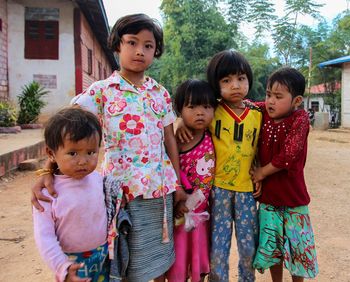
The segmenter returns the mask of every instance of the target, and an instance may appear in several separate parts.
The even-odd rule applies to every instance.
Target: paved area
[[[41,141],[43,141],[43,129],[22,129],[20,133],[14,134],[7,134],[1,133],[0,136],[0,155],[3,155],[13,151],[34,145]]]
[[[20,163],[30,159],[41,159],[45,154],[45,149],[42,129],[22,129],[21,132],[15,134],[15,133],[10,134],[0,133],[0,177],[5,175],[8,173],[17,169]]]

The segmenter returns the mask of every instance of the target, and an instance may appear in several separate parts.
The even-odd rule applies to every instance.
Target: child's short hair
[[[142,30],[146,29],[153,33],[154,37],[155,37],[156,45],[154,57],[158,58],[162,55],[164,47],[163,35],[163,31],[159,23],[156,19],[153,19],[148,16],[144,14],[133,14],[131,15],[127,15],[118,19],[112,29],[108,39],[108,46],[110,50],[119,52],[120,50],[121,39],[124,34],[138,34]]]
[[[101,143],[102,135],[102,131],[100,123],[97,117],[92,113],[76,106],[65,108],[59,111],[49,119],[45,127],[44,135],[46,144],[51,150],[56,151],[60,147],[64,145],[64,139],[68,136],[71,141],[77,142],[85,138],[89,138],[98,132],[99,138],[99,144]]]
[[[269,76],[267,83],[267,89],[271,89],[274,83],[278,83],[285,86],[292,95],[293,98],[299,96],[303,96],[305,91],[305,77],[297,70],[293,68],[289,67],[283,67],[278,69]]]
[[[248,62],[243,55],[236,51],[230,50],[226,50],[218,53],[213,56],[208,65],[207,70],[207,79],[209,83],[214,90],[215,94],[218,99],[221,98],[220,91],[219,81],[223,78],[231,74],[246,74],[249,82],[249,89],[251,89],[253,81],[253,74],[250,66]]]
[[[194,79],[190,79],[185,81],[178,86],[175,96],[174,107],[177,113],[180,114],[184,106],[186,106],[190,104],[195,106],[198,105],[211,105],[214,109],[217,105],[217,100],[213,91],[208,82],[201,80]]]

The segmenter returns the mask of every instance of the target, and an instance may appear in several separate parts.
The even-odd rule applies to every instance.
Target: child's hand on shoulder
[[[175,136],[177,141],[180,143],[189,143],[193,138],[193,136],[191,130],[187,127],[186,126],[183,121],[182,118],[179,118],[176,124]]]
[[[82,278],[78,277],[76,273],[79,269],[80,268],[84,266],[84,264],[82,263],[75,263],[71,265],[70,265],[68,269],[68,273],[65,279],[65,282],[88,282],[92,281],[91,278]]]

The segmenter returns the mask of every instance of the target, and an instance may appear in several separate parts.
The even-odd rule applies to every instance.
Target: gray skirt
[[[162,243],[163,213],[164,211],[163,198],[153,199],[143,199],[141,196],[136,198],[126,205],[126,209],[129,213],[132,223],[132,228],[128,235],[128,242],[130,257],[127,273],[127,282],[146,282],[158,277],[166,272],[174,262],[175,258],[173,235],[173,193],[166,196],[168,230],[170,243]]]

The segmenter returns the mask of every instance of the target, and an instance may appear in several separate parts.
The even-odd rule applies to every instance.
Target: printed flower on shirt
[[[167,166],[167,168],[164,173],[166,178],[170,178],[172,176],[173,172],[173,168],[172,168],[170,160],[164,160],[164,162]]]
[[[152,196],[155,198],[159,198],[163,196],[163,195],[168,193],[169,189],[166,185],[162,186],[158,186],[157,190],[153,191]]]
[[[121,113],[123,111],[127,104],[125,100],[126,99],[115,98],[115,100],[110,102],[107,108],[108,113],[112,115],[115,115],[117,113]]]
[[[157,122],[157,126],[159,129],[163,129],[163,123],[159,121]]]
[[[144,150],[146,148],[143,144],[143,143],[142,139],[138,137],[135,137],[131,139],[128,142],[128,146],[131,148],[136,148],[134,149],[143,148],[139,151],[134,152],[137,154],[141,154],[142,150]]]
[[[139,154],[134,156],[133,161],[134,165],[137,167],[142,167],[148,163],[149,161],[148,152],[146,151],[144,151]]]
[[[151,134],[150,136],[151,144],[157,146],[155,145],[159,145],[161,142],[161,140],[159,134],[153,133],[155,134]]]
[[[141,178],[141,183],[146,186],[147,185],[149,184],[150,180],[150,176],[147,174],[146,176]]]
[[[164,92],[163,97],[164,97],[167,104],[171,104],[172,100],[168,92]]]
[[[160,99],[151,99],[150,102],[151,109],[152,109],[154,113],[158,115],[162,113],[163,109],[163,106]]]
[[[125,114],[122,119],[119,125],[119,128],[131,134],[137,135],[141,133],[141,131],[144,127],[144,123],[140,122],[141,117],[138,115]]]
[[[134,197],[131,191],[130,190],[129,186],[125,185],[122,188],[123,191],[127,200],[127,202],[129,202],[133,200],[134,198]]]
[[[132,164],[132,158],[127,155],[119,155],[121,156],[117,159],[118,167],[119,168],[125,171],[126,170],[130,169],[130,168]]]

